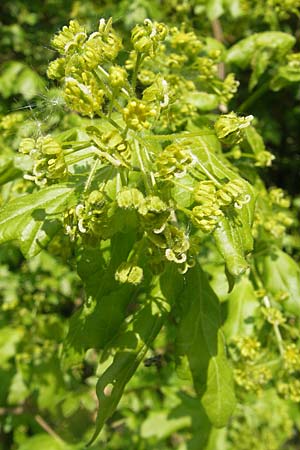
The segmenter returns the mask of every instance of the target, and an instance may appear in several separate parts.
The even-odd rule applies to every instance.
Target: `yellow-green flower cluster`
[[[246,127],[250,126],[253,116],[251,115],[244,117],[238,117],[234,112],[230,112],[230,113],[222,115],[218,118],[214,125],[217,136],[221,141],[228,145],[232,145],[240,143],[244,139],[243,131]]]
[[[77,78],[71,77],[66,77],[65,81],[64,98],[70,109],[77,111],[83,115],[93,117],[95,113],[99,113],[101,111],[103,102],[104,102],[105,92],[100,88],[94,75],[84,70],[81,75],[82,76]]]
[[[264,366],[254,366],[248,365],[241,369],[234,369],[234,378],[236,383],[240,386],[247,391],[258,392],[272,379],[272,373],[268,367]]]
[[[273,307],[262,307],[261,309],[263,314],[268,322],[273,325],[281,325],[285,323],[286,321],[286,319],[280,310]]]
[[[247,336],[243,337],[239,337],[234,340],[234,342],[238,349],[242,357],[249,360],[254,360],[258,357],[261,346],[260,342],[254,337]]]
[[[123,262],[118,268],[115,274],[115,278],[118,282],[123,283],[127,283],[131,284],[136,285],[140,284],[143,278],[143,269],[140,267],[130,262]]]
[[[153,56],[158,47],[159,43],[163,41],[167,37],[168,30],[165,24],[153,22],[149,19],[145,19],[144,24],[142,25],[137,25],[133,28],[131,40],[134,48],[136,52],[141,53],[148,55]]]
[[[69,235],[71,240],[73,240],[78,236],[92,243],[93,239],[97,239],[101,238],[105,239],[111,237],[111,218],[113,214],[113,204],[109,204],[104,193],[99,190],[94,190],[80,203],[79,203],[73,208],[67,211],[64,217],[64,225],[66,234]]]
[[[185,26],[183,25],[180,30],[176,28],[172,28],[171,33],[170,41],[171,47],[193,58],[198,55],[204,46],[203,44],[193,31],[185,31]]]
[[[193,208],[191,217],[194,224],[197,228],[201,229],[204,233],[209,233],[213,231],[218,223],[219,219],[223,214],[218,205],[198,205]]]
[[[138,99],[133,99],[128,102],[126,106],[123,110],[123,118],[128,127],[134,130],[140,131],[144,128],[146,129],[150,128],[151,124],[151,120],[156,116],[157,112],[155,108],[143,101]]]
[[[233,179],[222,186],[221,188],[217,189],[214,183],[209,180],[199,182],[194,189],[194,198],[196,203],[198,203],[192,210],[192,219],[194,224],[204,232],[212,232],[218,223],[220,218],[224,215],[223,209],[231,205],[239,209],[249,202],[251,198],[249,194],[246,194],[246,183],[241,179]]]
[[[283,382],[279,382],[277,386],[278,391],[285,399],[289,399],[293,402],[298,403],[300,402],[300,380],[298,379],[290,379],[288,383]]]
[[[250,195],[245,193],[247,190],[245,181],[237,178],[230,181],[226,183],[216,192],[216,196],[218,203],[220,207],[224,207],[228,206],[232,204],[237,208],[241,208],[245,204],[249,203],[251,199]]]
[[[299,372],[300,372],[300,349],[293,343],[289,343],[291,344],[287,344],[284,350],[284,366],[288,373]]]
[[[20,142],[19,151],[30,156],[33,164],[31,174],[26,174],[24,178],[34,181],[39,186],[44,186],[50,180],[60,179],[66,176],[68,171],[61,145],[49,135],[44,137],[40,137],[36,140],[29,138],[25,138]]]
[[[60,32],[52,39],[52,45],[61,55],[65,55],[69,53],[74,53],[78,52],[87,38],[87,35],[84,27],[79,24],[76,20],[71,20],[68,26],[64,26]]]
[[[105,97],[110,92],[99,80],[95,70],[101,65],[106,64],[110,65],[117,56],[122,47],[121,39],[117,35],[112,26],[112,20],[105,21],[101,19],[99,25],[98,31],[93,33],[88,36],[83,26],[80,26],[77,21],[72,20],[68,27],[64,27],[53,39],[52,44],[59,52],[63,56],[50,63],[48,70],[48,76],[53,79],[65,80],[64,91],[64,97],[68,106],[72,109],[82,114],[92,117],[96,114],[100,114]],[[113,88],[120,87],[123,85],[127,78],[125,70],[117,67],[111,68],[109,80]]]
[[[166,180],[170,180],[174,177],[179,178],[186,174],[188,167],[193,161],[192,156],[188,149],[184,145],[175,143],[167,146],[159,156],[157,160],[157,175],[161,178]]]

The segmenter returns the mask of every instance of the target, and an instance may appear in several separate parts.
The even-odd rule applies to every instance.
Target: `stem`
[[[145,134],[140,137],[141,138],[137,137],[137,139],[143,139],[151,141],[169,141],[178,139],[183,138],[195,137],[200,136],[215,135],[215,131],[204,130],[206,131],[202,131],[198,130],[200,131],[194,132],[175,133],[173,134],[150,135]]]
[[[101,158],[101,157],[104,158],[112,164],[113,166],[118,167],[121,165],[121,161],[118,161],[120,160],[114,158],[108,153],[104,151],[99,150],[97,147],[93,147],[93,152]]]
[[[284,355],[283,341],[278,324],[272,324],[276,339],[280,355],[282,358]],[[252,273],[256,284],[259,289],[264,289],[264,287],[256,268],[253,264],[252,266]],[[271,308],[271,304],[268,295],[263,296],[263,303],[266,308]]]
[[[88,153],[85,151],[84,150],[83,154],[81,150],[76,153],[75,152],[71,154],[67,155],[65,155],[65,161],[67,165],[72,165],[76,163],[89,158],[96,155],[92,148]]]
[[[256,102],[256,100],[260,97],[268,90],[269,86],[269,82],[268,81],[264,83],[257,89],[257,90],[253,92],[253,94],[249,97],[242,103],[238,109],[239,112],[243,112],[247,111],[252,104]]]
[[[284,355],[284,350],[282,342],[283,342],[281,334],[279,328],[278,324],[272,324],[276,338],[279,350],[281,357],[285,356]],[[263,297],[263,302],[266,308],[271,308],[269,297],[267,295]]]
[[[63,440],[50,426],[39,414],[35,415],[35,419],[38,424],[51,436],[58,442],[61,444],[65,444]]]
[[[84,192],[86,192],[90,187],[92,180],[93,179],[99,163],[99,159],[97,158],[94,163],[90,172],[84,188]]]
[[[97,69],[106,77],[104,78],[109,79],[109,74],[104,68],[99,65],[98,64]],[[121,88],[121,92],[127,97],[128,97],[129,99],[130,95],[126,89],[125,88]]]
[[[151,187],[148,179],[146,170],[142,156],[141,151],[138,140],[135,139],[134,142],[136,154],[138,159],[142,174],[142,175],[147,193],[150,193],[151,191]]]
[[[216,19],[211,22],[213,34],[216,40],[217,40],[222,43],[224,43],[224,36],[222,27],[221,23],[219,19]],[[226,74],[225,71],[225,66],[224,62],[220,62],[218,65],[218,74],[220,79],[223,80],[224,80]]]
[[[152,189],[156,184],[156,182],[154,174],[151,170],[149,170],[149,174],[152,186]],[[144,151],[148,164],[148,166],[151,165],[151,160],[150,156],[146,147],[144,145],[143,149],[144,147]]]
[[[140,65],[142,61],[142,55],[139,51],[137,54],[137,56],[136,63],[134,69],[132,79],[132,88],[134,93],[135,93],[137,78],[138,70]]]
[[[222,187],[222,183],[219,182],[206,168],[199,160],[199,159],[195,157],[197,161],[197,165],[200,167],[193,166],[193,169],[201,173],[201,172],[205,174],[209,180],[210,179],[214,183],[216,187],[220,188]],[[193,175],[192,172],[191,174]]]
[[[121,182],[122,184],[122,186],[127,186],[128,182],[127,178],[126,174],[127,175],[124,169],[125,168],[120,168],[118,174],[119,172]]]
[[[80,141],[82,142],[74,141],[68,141],[61,144],[61,145],[64,150],[64,155],[67,155],[77,151],[80,150],[87,148],[90,144],[90,141]],[[68,147],[72,146],[71,147],[71,148]],[[66,149],[64,148],[67,147]]]
[[[121,133],[123,133],[123,131],[122,127],[115,122],[112,118],[107,116],[103,114],[100,114],[101,117],[106,120],[112,125]]]

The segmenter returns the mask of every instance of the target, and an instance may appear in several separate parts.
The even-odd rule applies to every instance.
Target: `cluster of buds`
[[[112,21],[111,17],[106,23],[106,19],[101,18],[99,24],[98,32],[95,32],[90,35],[82,50],[84,59],[86,64],[89,69],[92,69],[103,63],[107,61],[113,61],[117,56],[119,52],[122,48],[122,44],[121,40],[114,30],[112,26]]]
[[[246,183],[241,179],[234,179],[224,184],[221,189],[217,189],[212,181],[208,180],[199,182],[194,191],[194,198],[197,205],[192,208],[192,220],[195,226],[204,232],[209,233],[213,231],[219,222],[220,218],[224,216],[224,209],[232,204],[235,208],[240,209],[251,200],[250,194],[247,194]]]
[[[244,117],[238,117],[234,112],[230,112],[230,113],[222,115],[218,118],[214,125],[217,136],[221,141],[228,145],[234,145],[239,143],[244,139],[243,130],[250,125],[254,117],[251,115]]]
[[[118,167],[120,166],[129,167],[131,162],[131,152],[130,147],[125,139],[121,135],[118,131],[113,129],[106,131],[102,131],[98,128],[94,126],[88,126],[86,130],[92,142],[100,151],[99,156],[101,155],[103,159],[106,159],[108,163],[112,164]]]
[[[246,184],[244,180],[238,178],[229,181],[220,188],[216,193],[217,201],[220,207],[225,207],[233,204],[236,209],[241,209],[243,205],[250,203],[251,198],[250,194],[247,194]]]
[[[118,192],[116,200],[119,207],[123,209],[130,209],[135,210],[138,212],[142,227],[148,232],[153,232],[158,234],[164,230],[170,216],[170,209],[167,204],[162,201],[160,197],[151,195],[144,197],[143,193],[136,188],[124,188]]]
[[[193,266],[192,258],[188,258],[188,252],[190,248],[190,241],[186,233],[172,222],[172,211],[168,205],[162,201],[159,197],[150,195],[145,197],[142,192],[135,188],[123,188],[117,195],[117,203],[120,208],[125,209],[131,209],[137,211],[141,226],[150,242],[152,247],[156,247],[156,251],[152,252],[157,256],[159,254],[161,259],[165,259],[186,267],[186,265]]]
[[[91,73],[84,71],[81,76],[76,78],[69,76],[65,78],[64,97],[67,105],[73,110],[85,115],[92,117],[101,110],[104,101],[105,93],[101,88],[100,90],[95,76]]]
[[[106,91],[99,87],[99,80],[93,71],[99,66],[107,63],[111,64],[117,56],[122,47],[121,41],[113,29],[111,18],[107,22],[101,18],[99,25],[98,31],[88,36],[84,28],[79,25],[77,21],[72,20],[67,28],[66,26],[52,39],[52,44],[62,56],[51,63],[48,69],[48,76],[53,79],[65,80],[64,93],[64,97],[67,104],[71,109],[88,116],[92,117],[101,111]],[[111,87],[120,87],[126,80],[126,71],[116,65],[110,72]]]
[[[195,226],[205,233],[209,233],[214,230],[219,220],[220,216],[223,216],[223,213],[220,208],[218,202],[216,195],[216,187],[212,181],[202,181],[198,183],[194,190],[194,198],[197,205],[193,208],[192,213],[192,220]]]
[[[64,217],[64,221],[65,233],[70,236],[70,240],[74,240],[79,235],[88,240],[92,241],[94,237],[106,239],[106,238],[110,237],[110,210],[104,194],[99,190],[93,190],[82,203],[77,204],[77,206],[67,211]]]
[[[66,176],[68,172],[66,163],[64,157],[63,151],[60,144],[49,135],[44,137],[40,137],[36,140],[29,138],[25,138],[20,142],[19,151],[30,156],[33,163],[31,174],[27,174],[23,177],[34,182],[39,186],[43,186],[47,184],[49,180],[61,179]]]
[[[73,55],[81,57],[81,62],[90,69],[94,68],[99,64],[107,60],[111,61],[115,59],[122,47],[122,44],[120,39],[112,28],[112,19],[109,19],[106,23],[105,19],[100,19],[98,31],[88,36],[84,27],[79,24],[76,20],[71,20],[68,26],[64,26],[62,30],[52,39],[52,45],[60,54],[66,58],[72,58]]]
[[[197,56],[203,48],[203,44],[192,30],[188,32],[184,30],[185,26],[183,25],[181,29],[173,28],[171,31],[171,40],[170,38],[171,45],[174,49],[187,55],[191,58],[193,58]]]
[[[294,343],[290,343],[288,344],[287,344],[284,350],[284,356],[283,354],[284,360],[284,366],[288,373],[300,372],[300,349]]]
[[[123,284],[126,283],[136,285],[140,284],[143,278],[143,269],[133,263],[129,262],[123,262],[118,268],[115,274],[115,280]]]
[[[283,315],[280,310],[273,307],[262,307],[261,310],[267,321],[268,322],[273,325],[281,325],[285,323],[286,322],[286,318]]]
[[[252,361],[256,359],[259,355],[259,352],[261,348],[261,345],[257,338],[248,336],[243,336],[245,337],[239,337],[235,339],[234,338],[234,343],[238,349],[240,354],[242,358]]]
[[[131,40],[134,48],[136,52],[141,53],[145,55],[153,56],[158,48],[160,42],[164,41],[168,33],[168,30],[165,24],[153,22],[149,19],[145,19],[144,24],[142,25],[137,25],[133,28]]]
[[[234,378],[236,383],[240,386],[247,391],[255,392],[259,392],[272,378],[272,373],[269,368],[263,366],[247,365],[242,369],[234,369]]]
[[[155,108],[145,102],[141,100],[135,99],[131,99],[123,110],[123,118],[128,128],[139,131],[144,128],[146,129],[150,128],[151,124],[150,120],[154,118],[158,114]]]
[[[192,208],[192,215],[191,217],[194,225],[198,228],[205,233],[209,233],[213,231],[217,225],[221,216],[223,216],[223,212],[221,210],[218,205],[202,205],[198,205]]]
[[[283,382],[279,382],[277,385],[277,389],[280,395],[281,394],[285,399],[289,399],[293,402],[298,403],[300,402],[300,380],[298,379],[290,379],[288,383]]]
[[[181,145],[176,143],[173,143],[166,147],[165,148],[157,160],[157,175],[161,178],[166,180],[170,180],[174,177],[179,178],[185,175],[187,169],[189,165],[193,163],[193,159],[191,154],[188,149]]]

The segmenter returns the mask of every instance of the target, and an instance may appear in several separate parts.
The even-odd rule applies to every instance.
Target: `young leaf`
[[[256,53],[262,51],[262,49],[272,51],[274,56],[279,59],[291,49],[295,43],[295,38],[289,34],[277,31],[265,31],[267,32],[255,33],[248,37],[243,39],[231,47],[228,51],[226,59],[228,63],[233,63],[242,68],[246,68],[248,65],[253,64],[256,58],[253,58]]]
[[[248,264],[244,256],[243,241],[242,243],[241,237],[238,230],[233,222],[229,220],[225,217],[222,217],[213,233],[213,237],[214,237],[217,248],[221,254],[225,261],[226,266],[229,273],[231,275],[234,277],[238,277],[245,272],[248,267]]]

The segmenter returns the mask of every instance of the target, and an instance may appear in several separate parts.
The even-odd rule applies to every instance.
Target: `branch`
[[[212,27],[213,35],[215,39],[222,43],[224,43],[224,36],[223,31],[220,20],[218,19],[214,19],[211,23]],[[224,80],[226,74],[225,73],[225,64],[222,62],[221,61],[218,65],[218,74],[220,79],[223,80]]]
[[[61,444],[65,444],[63,440],[50,426],[38,413],[34,418],[35,418],[36,422],[51,436],[58,442]]]

